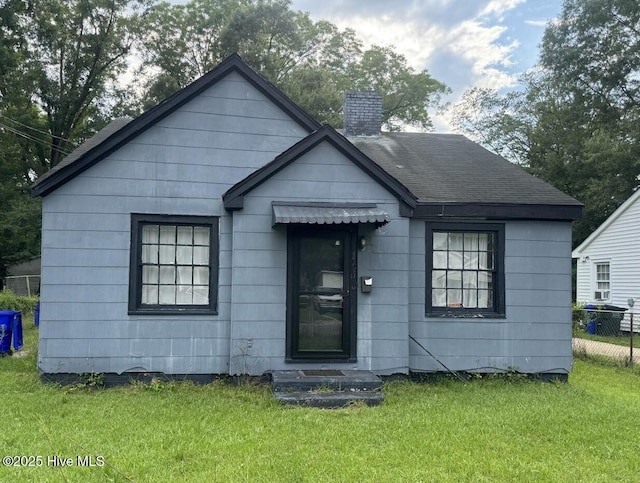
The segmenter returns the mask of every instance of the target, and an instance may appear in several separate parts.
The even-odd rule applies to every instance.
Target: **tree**
[[[235,11],[248,5],[249,0],[193,0],[183,5],[175,5],[164,2],[153,6],[143,20],[136,26],[140,41],[140,52],[143,62],[138,72],[145,94],[142,100],[144,108],[151,107],[204,74],[220,62],[224,57],[224,50],[221,44],[221,35]]]
[[[48,141],[50,148],[39,157],[35,172],[41,173],[55,166],[74,146],[76,141],[81,140],[105,122],[109,115],[109,105],[115,103],[115,82],[127,67],[127,57],[133,42],[130,26],[138,17],[135,8],[144,4],[144,0],[50,0],[38,3],[15,0],[8,0],[0,8],[1,29],[20,44],[21,59],[15,76],[5,72],[3,77],[12,77],[12,86],[20,91],[24,97],[18,102],[35,106],[46,118],[46,127],[51,137]],[[17,99],[15,94],[12,99],[3,99],[10,103]]]
[[[410,124],[426,129],[432,128],[427,110],[447,91],[445,86],[431,77],[426,70],[417,73],[408,65],[405,58],[390,48],[374,47],[364,51],[362,43],[349,28],[341,32],[335,25],[325,21],[313,22],[308,14],[290,10],[290,0],[230,0],[211,2],[193,0],[185,5],[160,4],[152,13],[150,23],[141,28],[148,33],[143,40],[144,61],[142,71],[156,73],[144,89],[148,94],[143,101],[148,108],[212,68],[227,55],[236,52],[250,65],[281,89],[319,121],[339,127],[343,124],[341,110],[345,92],[350,89],[373,89],[382,94],[384,123],[388,129],[398,129],[401,125]]]
[[[468,92],[454,110],[456,126],[495,151],[521,164],[531,172],[586,204],[584,216],[574,224],[574,244],[579,244],[637,189],[640,172],[640,134],[637,128],[640,122],[640,7],[634,0],[565,0],[561,17],[546,28],[541,48],[540,65],[524,78],[524,90],[500,96],[496,93],[476,90]]]
[[[40,201],[30,197],[29,188],[35,178],[53,167],[81,141],[105,123],[118,103],[115,81],[127,66],[126,59],[133,41],[130,25],[138,19],[136,8],[143,6],[145,0],[50,0],[39,2],[20,0],[5,0],[0,2],[0,276],[4,275],[7,264],[17,262],[38,254],[40,249]]]

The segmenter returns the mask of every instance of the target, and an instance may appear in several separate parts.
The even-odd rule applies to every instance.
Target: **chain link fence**
[[[635,365],[640,366],[640,312],[609,305],[598,306],[592,304],[582,307],[574,307],[573,314],[573,348],[575,356],[586,356],[593,358],[607,360],[631,367]]]
[[[39,295],[40,291],[40,275],[18,275],[14,276],[8,276],[3,279],[3,285],[16,295],[21,296],[32,296]]]

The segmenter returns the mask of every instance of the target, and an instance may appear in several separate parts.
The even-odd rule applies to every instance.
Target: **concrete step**
[[[289,370],[285,371],[276,371],[272,373],[272,388],[274,392],[295,391],[309,391],[321,389],[328,389],[336,391],[349,391],[353,390],[362,391],[379,391],[382,387],[382,380],[370,371],[344,370]]]
[[[344,407],[357,401],[361,401],[370,406],[380,405],[384,398],[382,391],[382,380],[370,371],[342,370],[289,370],[287,371],[275,371],[272,375],[272,390],[277,400],[286,405],[298,405],[323,408],[333,408]]]
[[[384,394],[380,391],[369,391],[365,392],[361,391],[347,392],[342,391],[324,392],[306,391],[308,392],[280,392],[274,393],[277,401],[284,405],[294,405],[330,409],[345,407],[357,403],[363,403],[369,406],[379,406],[384,399]]]

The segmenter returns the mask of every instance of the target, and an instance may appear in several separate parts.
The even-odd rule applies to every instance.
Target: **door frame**
[[[288,226],[287,239],[287,271],[286,304],[286,362],[356,362],[357,334],[357,295],[358,291],[357,274],[357,242],[358,224],[320,225],[301,224]],[[345,304],[343,310],[343,352],[339,353],[331,352],[308,352],[300,353],[295,346],[297,339],[297,313],[296,306],[299,290],[300,248],[299,240],[303,237],[328,236],[336,232],[341,232],[345,234],[344,258],[344,280]]]

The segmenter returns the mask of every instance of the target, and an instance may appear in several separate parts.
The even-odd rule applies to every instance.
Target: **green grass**
[[[487,378],[467,383],[450,381],[428,384],[393,382],[385,385],[386,401],[378,408],[356,406],[342,410],[279,407],[266,387],[250,385],[234,387],[222,382],[204,386],[164,383],[113,389],[64,388],[40,383],[35,370],[35,328],[25,329],[27,356],[0,358],[0,393],[3,406],[0,434],[1,455],[42,455],[44,467],[12,468],[0,467],[0,481],[203,481],[297,482],[424,481],[479,482],[488,481],[580,481],[591,482],[638,481],[640,470],[638,425],[640,410],[640,376],[627,370],[578,361],[567,385]],[[46,467],[46,457],[55,455],[63,457],[104,456],[106,466],[89,468]]]
[[[588,333],[584,331],[577,331],[574,333],[574,337],[591,340],[609,343],[622,346],[629,347],[630,341],[629,335],[606,336]],[[633,342],[633,348],[640,348],[640,334],[634,333]]]

